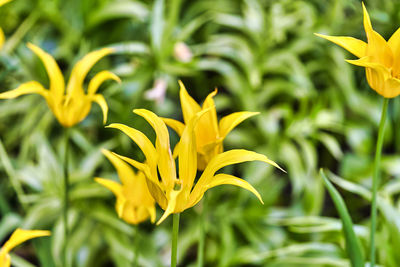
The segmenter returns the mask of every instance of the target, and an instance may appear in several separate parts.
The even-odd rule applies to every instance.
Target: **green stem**
[[[372,192],[371,218],[370,243],[370,266],[375,266],[375,236],[377,216],[377,193],[380,181],[380,166],[384,133],[386,118],[388,104],[389,100],[388,98],[384,98],[383,106],[382,107],[382,111],[379,128],[377,144],[376,145],[376,151],[375,156],[373,177]]]
[[[198,246],[197,255],[198,253],[197,265],[198,267],[202,267],[204,264],[204,249],[205,245],[206,227],[206,210],[207,206],[206,195],[204,195],[202,203],[203,207],[202,208],[201,213],[199,217],[200,233]]]
[[[171,267],[176,267],[177,265],[177,249],[178,241],[179,225],[180,213],[177,213],[173,214],[173,227],[172,240],[171,259]]]
[[[29,16],[25,19],[19,27],[14,33],[6,42],[3,48],[4,52],[9,54],[18,44],[34,25],[39,18],[40,16],[40,11],[36,10],[32,12],[31,12]]]
[[[68,166],[69,138],[69,128],[65,128],[64,131],[65,147],[64,154],[65,152],[64,159],[63,169],[64,171],[64,193],[63,214],[64,236],[63,258],[64,262],[64,267],[68,266],[67,265],[67,256],[68,238],[69,234],[68,225],[68,220],[69,198],[69,171]]]

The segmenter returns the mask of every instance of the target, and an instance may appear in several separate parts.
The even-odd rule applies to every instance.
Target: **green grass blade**
[[[323,179],[325,185],[336,207],[343,224],[343,231],[345,236],[346,244],[346,250],[349,258],[353,267],[361,267],[365,266],[364,255],[363,255],[360,243],[354,231],[353,227],[353,223],[346,206],[344,201],[339,193],[325,175],[321,168],[320,174]]]

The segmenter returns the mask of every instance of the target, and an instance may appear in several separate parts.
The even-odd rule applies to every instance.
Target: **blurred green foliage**
[[[0,9],[0,23],[8,38],[0,58],[0,91],[6,91],[32,79],[48,84],[42,63],[26,47],[25,42],[35,43],[55,56],[65,74],[69,74],[74,63],[89,51],[106,46],[116,47],[118,53],[99,62],[91,73],[101,69],[110,69],[123,79],[122,85],[108,83],[100,89],[110,107],[108,123],[119,122],[139,129],[154,137],[148,125],[131,111],[135,108],[147,108],[162,116],[180,119],[177,79],[181,79],[193,97],[200,102],[217,86],[216,106],[220,115],[242,110],[261,111],[260,115],[245,122],[232,132],[225,141],[225,148],[246,148],[265,154],[288,170],[287,175],[261,164],[243,164],[230,169],[257,187],[266,205],[261,205],[249,192],[228,186],[211,190],[208,195],[207,233],[205,258],[208,266],[349,266],[349,258],[346,254],[340,220],[331,200],[326,194],[318,169],[324,167],[333,171],[327,175],[340,191],[355,224],[355,232],[361,240],[363,250],[367,252],[371,177],[374,149],[382,99],[367,86],[363,69],[348,65],[344,60],[353,56],[335,46],[314,36],[314,32],[363,38],[361,2],[354,0],[201,0],[141,0],[43,0],[27,1],[15,0]],[[62,130],[41,97],[33,95],[0,102],[0,240],[4,240],[16,227],[53,230],[52,238],[33,241],[35,251],[19,249],[12,255],[15,266],[32,266],[25,259],[37,254],[36,266],[59,266],[63,239],[61,216],[62,186]],[[129,157],[143,159],[137,147],[124,135],[103,127],[100,108],[95,107],[87,119],[73,129],[72,138],[70,227],[72,231],[68,251],[70,264],[74,266],[130,266],[133,259],[134,228],[119,219],[114,210],[115,199],[110,192],[93,182],[95,176],[117,178],[115,171],[100,152],[101,148],[111,149]],[[377,235],[378,262],[383,266],[400,266],[400,201],[400,155],[400,102],[398,98],[391,101],[383,155],[383,180],[378,205],[380,213]],[[171,219],[157,227],[148,223],[140,224],[140,265],[145,266],[163,266],[169,263]],[[198,222],[199,208],[195,207],[182,214],[178,257],[182,266],[194,266],[200,226]],[[367,0],[366,4],[375,29],[387,39],[400,25],[400,2],[388,0]],[[167,85],[166,98],[158,102],[146,99],[146,91],[155,86],[155,81],[162,81]]]

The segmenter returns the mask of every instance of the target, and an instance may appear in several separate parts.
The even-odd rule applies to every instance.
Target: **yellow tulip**
[[[360,59],[356,60],[345,60],[348,62],[358,66],[365,67],[367,80],[371,88],[375,90],[379,94],[386,98],[392,98],[398,96],[400,93],[400,28],[393,34],[387,42],[381,35],[373,30],[369,16],[364,4],[362,2],[364,17],[363,22],[368,41],[368,43],[351,37],[335,36],[327,36],[319,34],[315,34],[318,36],[326,39],[344,48]]]
[[[199,120],[194,130],[196,138],[198,160],[197,167],[200,170],[204,170],[208,162],[219,153],[223,152],[223,141],[228,134],[239,124],[246,119],[255,115],[259,114],[259,112],[239,112],[233,113],[224,117],[218,122],[216,110],[213,98],[216,94],[218,90],[215,90],[207,96],[202,106],[202,107],[189,95],[185,87],[181,81],[179,81],[180,87],[180,98],[183,117],[185,124],[173,119],[163,118],[164,122],[181,136],[185,127],[189,122],[198,112],[210,109],[210,111],[203,115]],[[174,155],[178,154],[179,145],[175,147]]]
[[[115,154],[128,163],[145,173],[149,190],[156,201],[165,212],[157,223],[158,224],[162,223],[171,213],[179,213],[197,204],[202,198],[205,192],[209,189],[219,185],[226,184],[238,186],[248,190],[254,194],[262,202],[261,196],[254,187],[244,180],[234,176],[222,173],[216,174],[218,170],[228,165],[251,161],[261,161],[272,165],[279,168],[277,164],[261,154],[254,152],[240,149],[232,150],[218,154],[207,163],[204,170],[196,183],[197,163],[196,138],[195,129],[202,116],[206,116],[210,109],[204,110],[197,113],[188,121],[183,130],[179,141],[178,160],[178,164],[179,176],[177,176],[175,161],[171,153],[169,135],[167,127],[162,119],[150,111],[143,109],[138,109],[133,111],[144,118],[152,127],[156,134],[155,147],[152,143],[142,132],[122,124],[112,124],[107,127],[119,129],[127,135],[137,144],[144,154],[146,159],[146,163],[141,163],[129,158]]]
[[[0,250],[0,267],[10,267],[11,265],[11,261],[9,253],[11,250],[20,244],[30,239],[36,238],[37,237],[48,236],[52,233],[50,231],[40,230],[25,230],[18,228],[13,233],[10,238],[4,245]]]
[[[136,174],[127,163],[111,152],[107,150],[103,150],[103,154],[107,157],[117,170],[117,172],[122,184],[116,182],[111,180],[100,178],[95,178],[95,181],[112,191],[117,199],[115,208],[119,217],[131,224],[138,224],[144,221],[150,217],[152,223],[154,222],[156,217],[155,202],[150,193],[147,187],[146,180],[144,173],[139,170]]]
[[[94,76],[89,83],[86,95],[83,87],[84,79],[95,63],[105,56],[113,52],[112,48],[104,48],[90,53],[80,60],[76,64],[72,70],[66,90],[65,85],[64,78],[58,65],[52,56],[33,44],[28,44],[28,47],[40,58],[44,65],[48,74],[50,82],[49,90],[45,89],[41,84],[35,81],[31,81],[23,84],[17,88],[0,94],[0,99],[8,99],[15,98],[21,95],[34,93],[39,94],[44,97],[49,107],[62,126],[66,127],[70,127],[82,121],[88,114],[91,108],[92,102],[96,102],[101,108],[103,113],[103,124],[107,119],[108,106],[104,98],[101,94],[96,94],[96,91],[103,82],[110,79],[120,82],[120,79],[114,74],[108,71],[101,71]]]
[[[5,40],[5,37],[2,29],[0,26],[0,50],[4,44]],[[0,7],[8,3],[9,2],[13,1],[11,0],[0,0]]]

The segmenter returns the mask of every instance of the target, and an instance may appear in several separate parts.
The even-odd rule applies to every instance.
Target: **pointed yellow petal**
[[[112,154],[122,160],[131,165],[142,172],[146,175],[148,179],[151,179],[155,181],[159,181],[153,176],[157,176],[152,174],[148,165],[144,163],[141,163],[128,157],[123,156],[113,152],[111,152]]]
[[[176,178],[176,171],[175,162],[172,156],[170,148],[170,143],[168,130],[165,124],[162,119],[152,112],[144,109],[135,109],[134,112],[145,119],[152,127],[156,133],[156,148],[158,155],[158,167],[162,181],[168,189]]]
[[[269,159],[264,155],[251,151],[240,149],[236,149],[227,151],[217,155],[210,161],[204,171],[200,177],[193,190],[190,197],[192,205],[202,194],[202,191],[207,185],[211,183],[215,173],[220,169],[226,166],[239,163],[251,161],[261,161],[269,164],[278,168],[283,171],[275,162]]]
[[[382,64],[388,68],[392,66],[393,62],[393,54],[388,44],[384,38],[378,33],[373,30],[370,19],[370,18],[363,2],[362,4],[364,15],[364,20],[363,18],[364,27],[368,40],[367,52],[366,55],[371,57],[371,61]]]
[[[172,190],[169,195],[168,201],[168,205],[164,213],[157,223],[156,224],[156,225],[160,225],[170,214],[174,213],[176,205],[176,201],[178,196],[181,191]]]
[[[52,235],[50,231],[40,230],[25,230],[18,228],[13,233],[8,241],[4,244],[3,249],[8,252],[7,253],[20,244],[30,239],[36,238],[39,237]]]
[[[225,138],[229,132],[239,124],[245,120],[249,118],[258,114],[260,113],[258,112],[249,112],[243,111],[245,112],[239,112],[233,113],[222,118],[219,123],[220,135],[223,138]]]
[[[216,94],[218,90],[215,90],[209,94],[203,104],[202,110],[207,110],[205,109],[211,110],[203,115],[200,119],[195,129],[197,146],[198,153],[202,153],[202,147],[207,144],[214,142],[219,138],[219,132],[218,128],[217,115],[213,98]],[[189,123],[185,119],[186,124]]]
[[[194,128],[199,118],[200,117],[196,114],[188,123],[183,132],[179,142],[178,158],[179,172],[179,179],[181,180],[183,189],[181,189],[185,192],[190,193],[193,183],[196,177],[197,167],[197,149]]]
[[[390,47],[393,53],[394,58],[393,67],[393,75],[397,77],[400,76],[400,27],[391,37],[388,42],[388,44]]]
[[[47,98],[48,92],[46,89],[45,90],[41,84],[35,81],[30,81],[32,82],[28,82],[21,85],[17,88],[0,94],[0,99],[12,99],[17,97],[21,95],[30,94],[38,94],[42,95],[46,100]]]
[[[123,184],[130,184],[135,181],[132,181],[136,175],[133,171],[131,167],[123,160],[115,154],[108,150],[102,148],[102,152],[112,164],[115,168],[117,170],[118,176]]]
[[[148,212],[150,215],[150,219],[152,223],[154,223],[156,219],[156,209],[154,204],[152,207],[147,207],[148,211]]]
[[[0,30],[0,51],[3,46],[5,41],[5,36],[3,31],[1,27]]]
[[[179,168],[179,178],[182,184],[182,192],[190,194],[194,181],[196,177],[197,169],[197,151],[196,140],[194,130],[198,122],[208,113],[213,111],[209,108],[198,113],[189,121],[184,130],[179,142],[178,158]]]
[[[99,94],[95,94],[97,95],[88,96],[90,97],[92,101],[96,102],[100,107],[102,111],[103,115],[103,124],[105,124],[107,120],[108,110],[108,106],[106,101],[103,95]]]
[[[157,153],[151,141],[141,132],[135,129],[122,124],[117,123],[113,123],[108,126],[105,127],[108,128],[113,128],[121,130],[123,132],[129,137],[137,144],[144,154],[146,158],[146,159],[150,165],[157,162]]]
[[[223,185],[232,185],[240,187],[245,189],[251,192],[259,199],[262,204],[264,204],[264,203],[260,195],[256,189],[246,181],[240,178],[231,175],[225,174],[219,174],[215,176],[214,177],[210,183],[206,186],[206,190],[216,186]]]
[[[60,100],[62,99],[64,93],[65,85],[64,78],[60,69],[58,65],[52,56],[44,51],[40,48],[30,43],[26,44],[30,50],[31,50],[40,58],[44,65],[50,80],[50,93],[54,95],[55,99]]]
[[[371,68],[381,73],[385,78],[385,79],[389,77],[390,75],[390,70],[386,68],[386,67],[379,63],[371,62],[371,57],[369,57],[367,56],[357,60],[347,60],[345,61],[351,64],[367,68]]]
[[[101,71],[94,76],[89,83],[88,90],[88,94],[91,95],[96,93],[101,84],[107,80],[113,80],[119,83],[121,83],[121,82],[120,78],[111,72],[109,71]]]
[[[98,183],[110,190],[116,197],[123,197],[123,188],[121,184],[112,180],[96,177],[94,180]]]
[[[90,70],[99,60],[108,55],[114,52],[114,49],[110,48],[104,48],[99,50],[89,53],[76,63],[72,70],[70,78],[68,83],[67,94],[69,95],[78,94],[82,94],[83,92],[82,86],[85,78]]]
[[[173,119],[165,118],[161,118],[164,122],[165,124],[171,128],[180,136],[181,136],[185,127],[185,125],[181,122]]]
[[[12,1],[13,0],[0,0],[0,6],[2,6]]]
[[[126,203],[126,199],[123,193],[123,186],[120,184],[114,181],[97,177],[97,178],[94,179],[95,181],[108,189],[115,195],[117,199],[115,207],[118,215],[121,219],[122,218],[124,211],[124,207]]]
[[[352,37],[338,36],[329,36],[316,33],[314,34],[317,36],[323,38],[336,44],[342,47],[354,55],[360,58],[366,55],[367,44],[363,41]]]
[[[182,110],[183,115],[185,124],[186,123],[188,123],[193,116],[201,110],[200,106],[197,103],[188,93],[185,87],[181,81],[179,81],[180,89],[180,98]]]

